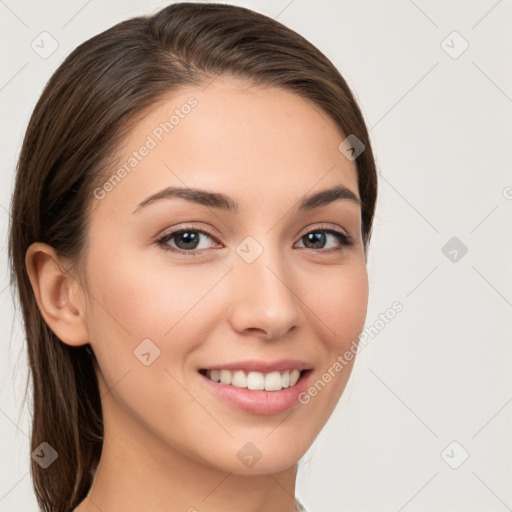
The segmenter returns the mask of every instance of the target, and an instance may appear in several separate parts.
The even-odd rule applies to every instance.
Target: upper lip
[[[257,360],[249,360],[217,364],[202,368],[200,369],[211,370],[242,370],[247,372],[251,371],[255,371],[263,373],[269,373],[275,371],[281,371],[293,369],[304,370],[308,370],[313,369],[313,365],[307,362],[295,359],[281,359],[273,361]]]

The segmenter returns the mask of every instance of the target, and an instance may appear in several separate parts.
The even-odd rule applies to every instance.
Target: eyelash
[[[204,234],[211,238],[212,240],[217,241],[215,236],[206,229],[200,229],[189,226],[184,227],[168,233],[156,240],[156,244],[164,250],[194,257],[204,250],[198,249],[194,249],[188,251],[169,246],[167,242],[171,240],[176,236],[185,232],[192,232]],[[330,234],[336,237],[342,246],[337,249],[324,250],[309,249],[316,252],[333,253],[341,253],[347,248],[353,246],[354,242],[351,236],[340,231],[335,230],[330,227],[324,226],[320,226],[312,230],[310,230],[300,237],[300,240],[307,235],[311,233],[316,233],[320,232]]]

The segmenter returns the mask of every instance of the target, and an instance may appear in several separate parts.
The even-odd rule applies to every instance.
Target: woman
[[[348,86],[329,60],[306,40],[274,20],[244,8],[226,5],[184,3],[171,5],[152,16],[129,19],[81,44],[63,63],[48,82],[30,120],[19,159],[12,208],[10,255],[25,325],[33,386],[32,477],[39,505],[43,511],[291,511],[304,509],[295,498],[296,465],[322,429],[344,390],[354,361],[339,358],[353,346],[364,325],[368,296],[366,261],[377,192],[376,171],[365,122]]]

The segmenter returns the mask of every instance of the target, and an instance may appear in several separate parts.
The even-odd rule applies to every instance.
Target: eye
[[[195,256],[199,250],[208,249],[208,242],[204,242],[204,240],[216,240],[213,236],[206,231],[190,227],[186,227],[173,231],[159,238],[156,242],[160,247],[166,250],[183,254],[190,256]]]
[[[326,249],[326,245],[328,245],[329,238],[334,239],[334,248],[328,246],[327,249],[320,252],[342,252],[345,248],[355,245],[352,239],[349,235],[337,230],[330,228],[320,227],[320,228],[310,231],[301,237],[300,242],[302,242],[304,247],[308,249]],[[336,248],[336,242],[340,245]]]
[[[184,227],[167,233],[155,241],[164,250],[182,254],[189,256],[197,256],[201,251],[212,247],[211,242],[214,241],[218,243],[217,239],[205,229],[199,229],[192,227]],[[315,250],[324,253],[341,252],[346,248],[354,245],[353,239],[347,234],[332,228],[322,226],[308,232],[300,238],[299,242],[302,242],[303,248]],[[325,247],[329,244],[329,240],[334,241],[334,247]]]

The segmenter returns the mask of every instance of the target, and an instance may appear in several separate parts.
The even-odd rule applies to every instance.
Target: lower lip
[[[208,387],[214,394],[230,404],[244,411],[256,414],[265,415],[270,415],[279,413],[287,410],[300,403],[298,399],[299,395],[306,390],[310,376],[312,372],[309,370],[302,373],[300,378],[294,386],[277,391],[251,390],[230,385],[226,385],[219,382],[215,382],[200,373],[199,375]]]

